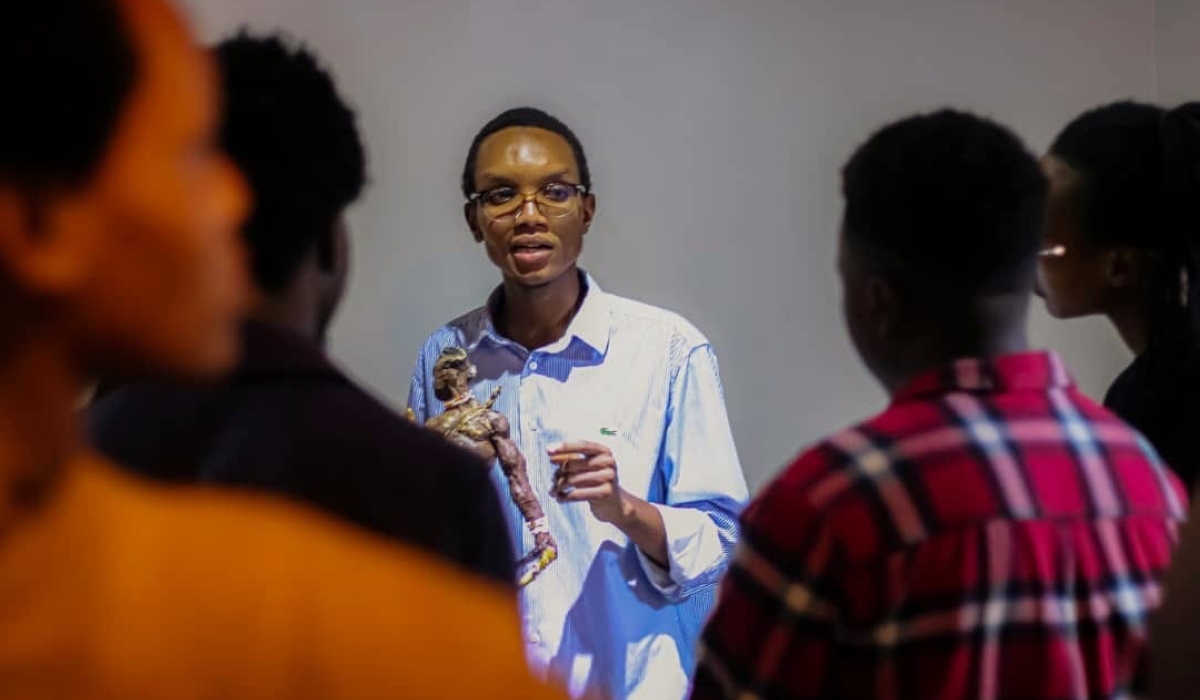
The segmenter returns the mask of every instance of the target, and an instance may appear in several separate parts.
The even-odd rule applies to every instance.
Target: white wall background
[[[1172,106],[1183,101],[1200,100],[1200,0],[1156,0],[1156,53],[1158,73],[1157,87],[1160,99],[1167,105]]]
[[[751,487],[758,486],[807,442],[882,406],[882,396],[860,367],[842,328],[833,262],[839,209],[838,169],[854,147],[885,120],[946,104],[969,108],[1009,122],[1039,150],[1076,112],[1122,96],[1147,99],[1188,60],[1196,76],[1197,0],[1127,0],[603,0],[191,0],[189,6],[206,38],[216,38],[244,23],[258,29],[286,28],[323,55],[360,111],[372,161],[373,187],[351,216],[355,249],[352,289],[335,329],[334,350],[347,366],[388,401],[402,406],[414,354],[426,334],[445,320],[479,304],[499,278],[462,225],[457,183],[466,147],[479,125],[504,108],[530,102],[557,114],[576,129],[589,153],[600,204],[582,262],[608,290],[680,311],[707,333],[718,349],[736,438]],[[1087,390],[1099,394],[1128,358],[1116,337],[1102,321],[1053,323],[1038,310],[1032,322],[1034,341],[1063,351]],[[1168,16],[1190,16],[1193,31],[1184,31]]]

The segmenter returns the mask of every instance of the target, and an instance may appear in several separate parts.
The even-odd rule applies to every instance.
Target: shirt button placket
[[[521,409],[522,415],[525,419],[525,427],[531,433],[537,433],[539,429],[538,417],[536,413],[529,404],[530,403],[529,396],[531,392],[525,391],[521,391]],[[536,371],[540,364],[534,355],[527,363],[526,370],[523,374],[522,379],[522,385],[531,379],[531,373]]]

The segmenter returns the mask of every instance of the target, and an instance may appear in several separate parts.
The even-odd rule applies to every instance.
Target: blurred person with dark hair
[[[241,34],[220,43],[214,50],[226,93],[221,146],[247,178],[255,202],[243,230],[260,299],[243,331],[244,355],[235,373],[220,382],[204,384],[132,384],[107,394],[92,407],[93,444],[104,454],[146,476],[175,481],[198,481],[267,490],[299,499],[385,535],[422,546],[476,572],[509,583],[515,561],[496,495],[482,460],[413,425],[358,387],[324,353],[325,334],[346,287],[349,252],[345,210],[359,198],[365,183],[365,159],[354,112],[342,100],[331,77],[311,52],[280,37]]]
[[[702,640],[693,699],[1087,700],[1134,697],[1146,687],[1147,616],[1157,605],[1188,496],[1143,436],[1080,393],[1056,354],[1029,350],[1025,327],[1050,187],[1034,156],[1004,126],[967,114],[947,110],[902,120],[878,131],[853,155],[843,172],[844,213],[838,253],[844,315],[852,342],[868,369],[892,397],[887,410],[806,450],[746,508],[738,551]]]
[[[1170,109],[1142,102],[1119,101],[1085,111],[1065,126],[1042,159],[1052,184],[1049,222],[1039,266],[1039,291],[1052,315],[1064,318],[1105,315],[1136,357],[1115,380],[1105,396],[1105,405],[1142,431],[1194,493],[1200,482],[1200,444],[1195,433],[1200,422],[1200,102],[1185,103]],[[1200,667],[1195,662],[1200,604],[1200,520],[1193,515],[1185,527],[1167,579],[1163,606],[1154,616],[1151,639],[1153,697],[1159,700],[1192,700],[1200,687]]]
[[[1042,162],[1052,184],[1047,231],[1040,261],[1038,290],[1051,314],[1062,319],[1102,314],[1112,323],[1135,358],[1110,386],[1103,404],[1146,434],[1163,458],[1190,488],[1200,479],[1200,444],[1194,431],[1200,423],[1200,101],[1169,110],[1150,104],[1122,101],[1089,110],[1070,122],[1056,138]]]
[[[518,699],[557,697],[528,677],[510,591],[480,581],[413,549],[401,547],[297,507],[260,496],[153,486],[121,472],[86,447],[76,403],[91,377],[209,379],[228,370],[237,358],[240,320],[251,292],[238,228],[248,207],[245,183],[217,147],[218,87],[210,56],[196,46],[182,17],[164,0],[41,0],[11,4],[0,27],[0,78],[8,101],[0,114],[0,606],[0,697],[9,698],[443,698],[498,697]]]

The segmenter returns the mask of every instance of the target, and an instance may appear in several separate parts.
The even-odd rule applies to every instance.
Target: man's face
[[[1074,169],[1054,156],[1047,156],[1042,159],[1042,165],[1051,183],[1043,247],[1044,253],[1039,258],[1037,272],[1037,294],[1044,299],[1049,313],[1058,318],[1078,317],[1103,312],[1110,285],[1111,256],[1089,243],[1084,237],[1078,214],[1078,201],[1079,175]]]
[[[118,374],[146,372],[188,376],[208,376],[228,368],[237,358],[237,328],[250,297],[245,254],[238,231],[248,209],[247,191],[240,175],[217,149],[218,90],[211,60],[195,43],[175,10],[162,0],[125,0],[123,4],[139,61],[138,78],[101,165],[87,185],[61,202],[62,222],[86,250],[83,276],[65,301],[72,329],[101,367],[94,370]]]
[[[512,188],[517,198],[527,195],[531,196],[512,216],[489,217],[484,207],[474,203],[467,205],[468,222],[477,241],[484,243],[489,257],[506,279],[524,286],[536,287],[551,283],[574,269],[582,248],[582,242],[594,214],[594,196],[573,194],[569,213],[563,216],[549,216],[534,203],[532,195],[546,185],[556,183],[580,185],[578,166],[568,142],[558,134],[538,128],[514,127],[499,131],[485,139],[480,146],[476,162],[475,183],[477,192],[486,192],[501,187]]]

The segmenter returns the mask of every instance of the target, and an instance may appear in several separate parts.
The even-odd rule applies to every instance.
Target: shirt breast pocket
[[[646,500],[649,496],[655,475],[658,447],[657,441],[645,440],[643,432],[629,425],[629,420],[622,421],[617,418],[605,415],[602,411],[589,410],[578,412],[558,427],[555,442],[583,440],[606,446],[612,453],[617,466],[619,484],[628,492]]]

